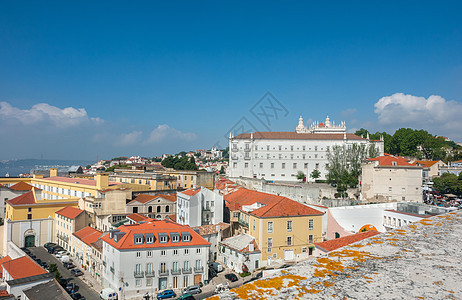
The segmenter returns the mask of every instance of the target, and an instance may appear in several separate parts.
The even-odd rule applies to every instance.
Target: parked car
[[[104,288],[100,293],[100,298],[104,300],[117,300],[117,293],[113,290],[109,288]]]
[[[80,293],[73,293],[72,295],[71,293],[71,298],[75,300],[85,300],[85,296],[84,298]]]
[[[65,287],[65,290],[69,293],[71,293],[72,291],[76,292],[74,291],[78,290],[78,286],[76,284],[72,283],[67,283]]]
[[[161,299],[166,299],[176,297],[176,295],[174,291],[170,289],[171,290],[165,290],[157,294],[157,298],[158,300]]]
[[[232,282],[238,281],[238,277],[233,273],[228,273],[230,274],[226,274],[225,277],[227,279],[231,281]]]
[[[195,298],[190,294],[184,294],[177,299],[179,300],[195,300]]]
[[[64,265],[63,266],[68,269],[72,269],[76,267],[75,265],[74,265],[70,262],[66,262],[62,264]]]
[[[195,285],[187,287],[184,289],[183,290],[183,294],[198,294],[202,292],[202,291],[199,286]]]
[[[28,256],[34,260],[38,258],[34,255],[32,254]]]
[[[48,263],[42,261],[40,264],[40,266],[44,267],[42,268],[48,269],[49,267]]]
[[[223,271],[223,267],[220,263],[216,262],[210,264],[210,268],[211,268],[217,273],[221,272]]]
[[[53,246],[56,246],[58,244],[50,242],[49,243],[45,243],[44,246],[44,247],[48,249],[49,248]]]
[[[83,275],[83,272],[81,270],[77,269],[73,269],[69,272],[72,272],[70,273],[76,277]]]
[[[217,276],[217,273],[213,268],[209,268],[209,279],[213,279],[212,278]]]
[[[38,258],[35,259],[36,262],[38,262],[36,263],[40,265],[42,262],[42,260]]]

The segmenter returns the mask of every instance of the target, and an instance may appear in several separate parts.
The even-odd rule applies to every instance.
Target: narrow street
[[[29,249],[36,257],[49,264],[53,263],[57,265],[58,270],[61,275],[63,279],[70,279],[69,283],[75,283],[79,288],[77,292],[84,296],[88,300],[95,300],[100,299],[99,294],[90,287],[78,277],[74,277],[70,272],[70,271],[63,266],[62,262],[58,260],[55,256],[51,254],[43,247],[31,247],[27,249]]]

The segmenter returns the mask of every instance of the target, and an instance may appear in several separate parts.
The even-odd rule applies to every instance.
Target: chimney
[[[58,176],[58,169],[56,168],[50,168],[50,177],[54,177]]]
[[[109,186],[109,175],[106,173],[99,173],[95,176],[96,182],[96,188],[99,190],[107,189]]]

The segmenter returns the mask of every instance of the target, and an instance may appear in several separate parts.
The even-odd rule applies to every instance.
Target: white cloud
[[[195,140],[198,136],[194,133],[186,132],[182,132],[169,126],[165,124],[161,124],[163,125],[160,125],[151,132],[149,138],[147,139],[147,143],[154,143],[163,141],[169,139],[176,139],[190,141]]]
[[[456,138],[461,138],[462,119],[460,115],[462,111],[462,103],[452,100],[448,101],[439,95],[433,95],[427,98],[400,93],[396,93],[390,96],[383,97],[374,105],[375,109],[374,111],[378,116],[379,124],[395,127],[400,127],[423,128],[434,134],[445,134],[454,136]]]
[[[6,120],[10,120],[19,122],[24,125],[33,125],[39,123],[51,123],[63,127],[67,127],[79,125],[86,122],[92,122],[98,124],[102,122],[102,120],[98,118],[90,118],[84,108],[77,108],[69,107],[61,109],[55,106],[50,105],[46,103],[41,103],[33,105],[30,109],[21,109],[13,106],[7,102],[0,102],[0,118]]]
[[[142,135],[142,131],[137,131],[135,130],[131,132],[126,134],[122,134],[116,138],[115,144],[123,146],[128,146],[136,144],[139,140]]]

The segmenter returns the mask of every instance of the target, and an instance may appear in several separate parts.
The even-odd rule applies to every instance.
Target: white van
[[[100,298],[106,300],[114,300],[118,299],[117,293],[113,290],[110,288],[106,288],[102,290],[100,294]]]
[[[62,255],[60,259],[62,263],[70,262],[70,257],[67,255]]]

